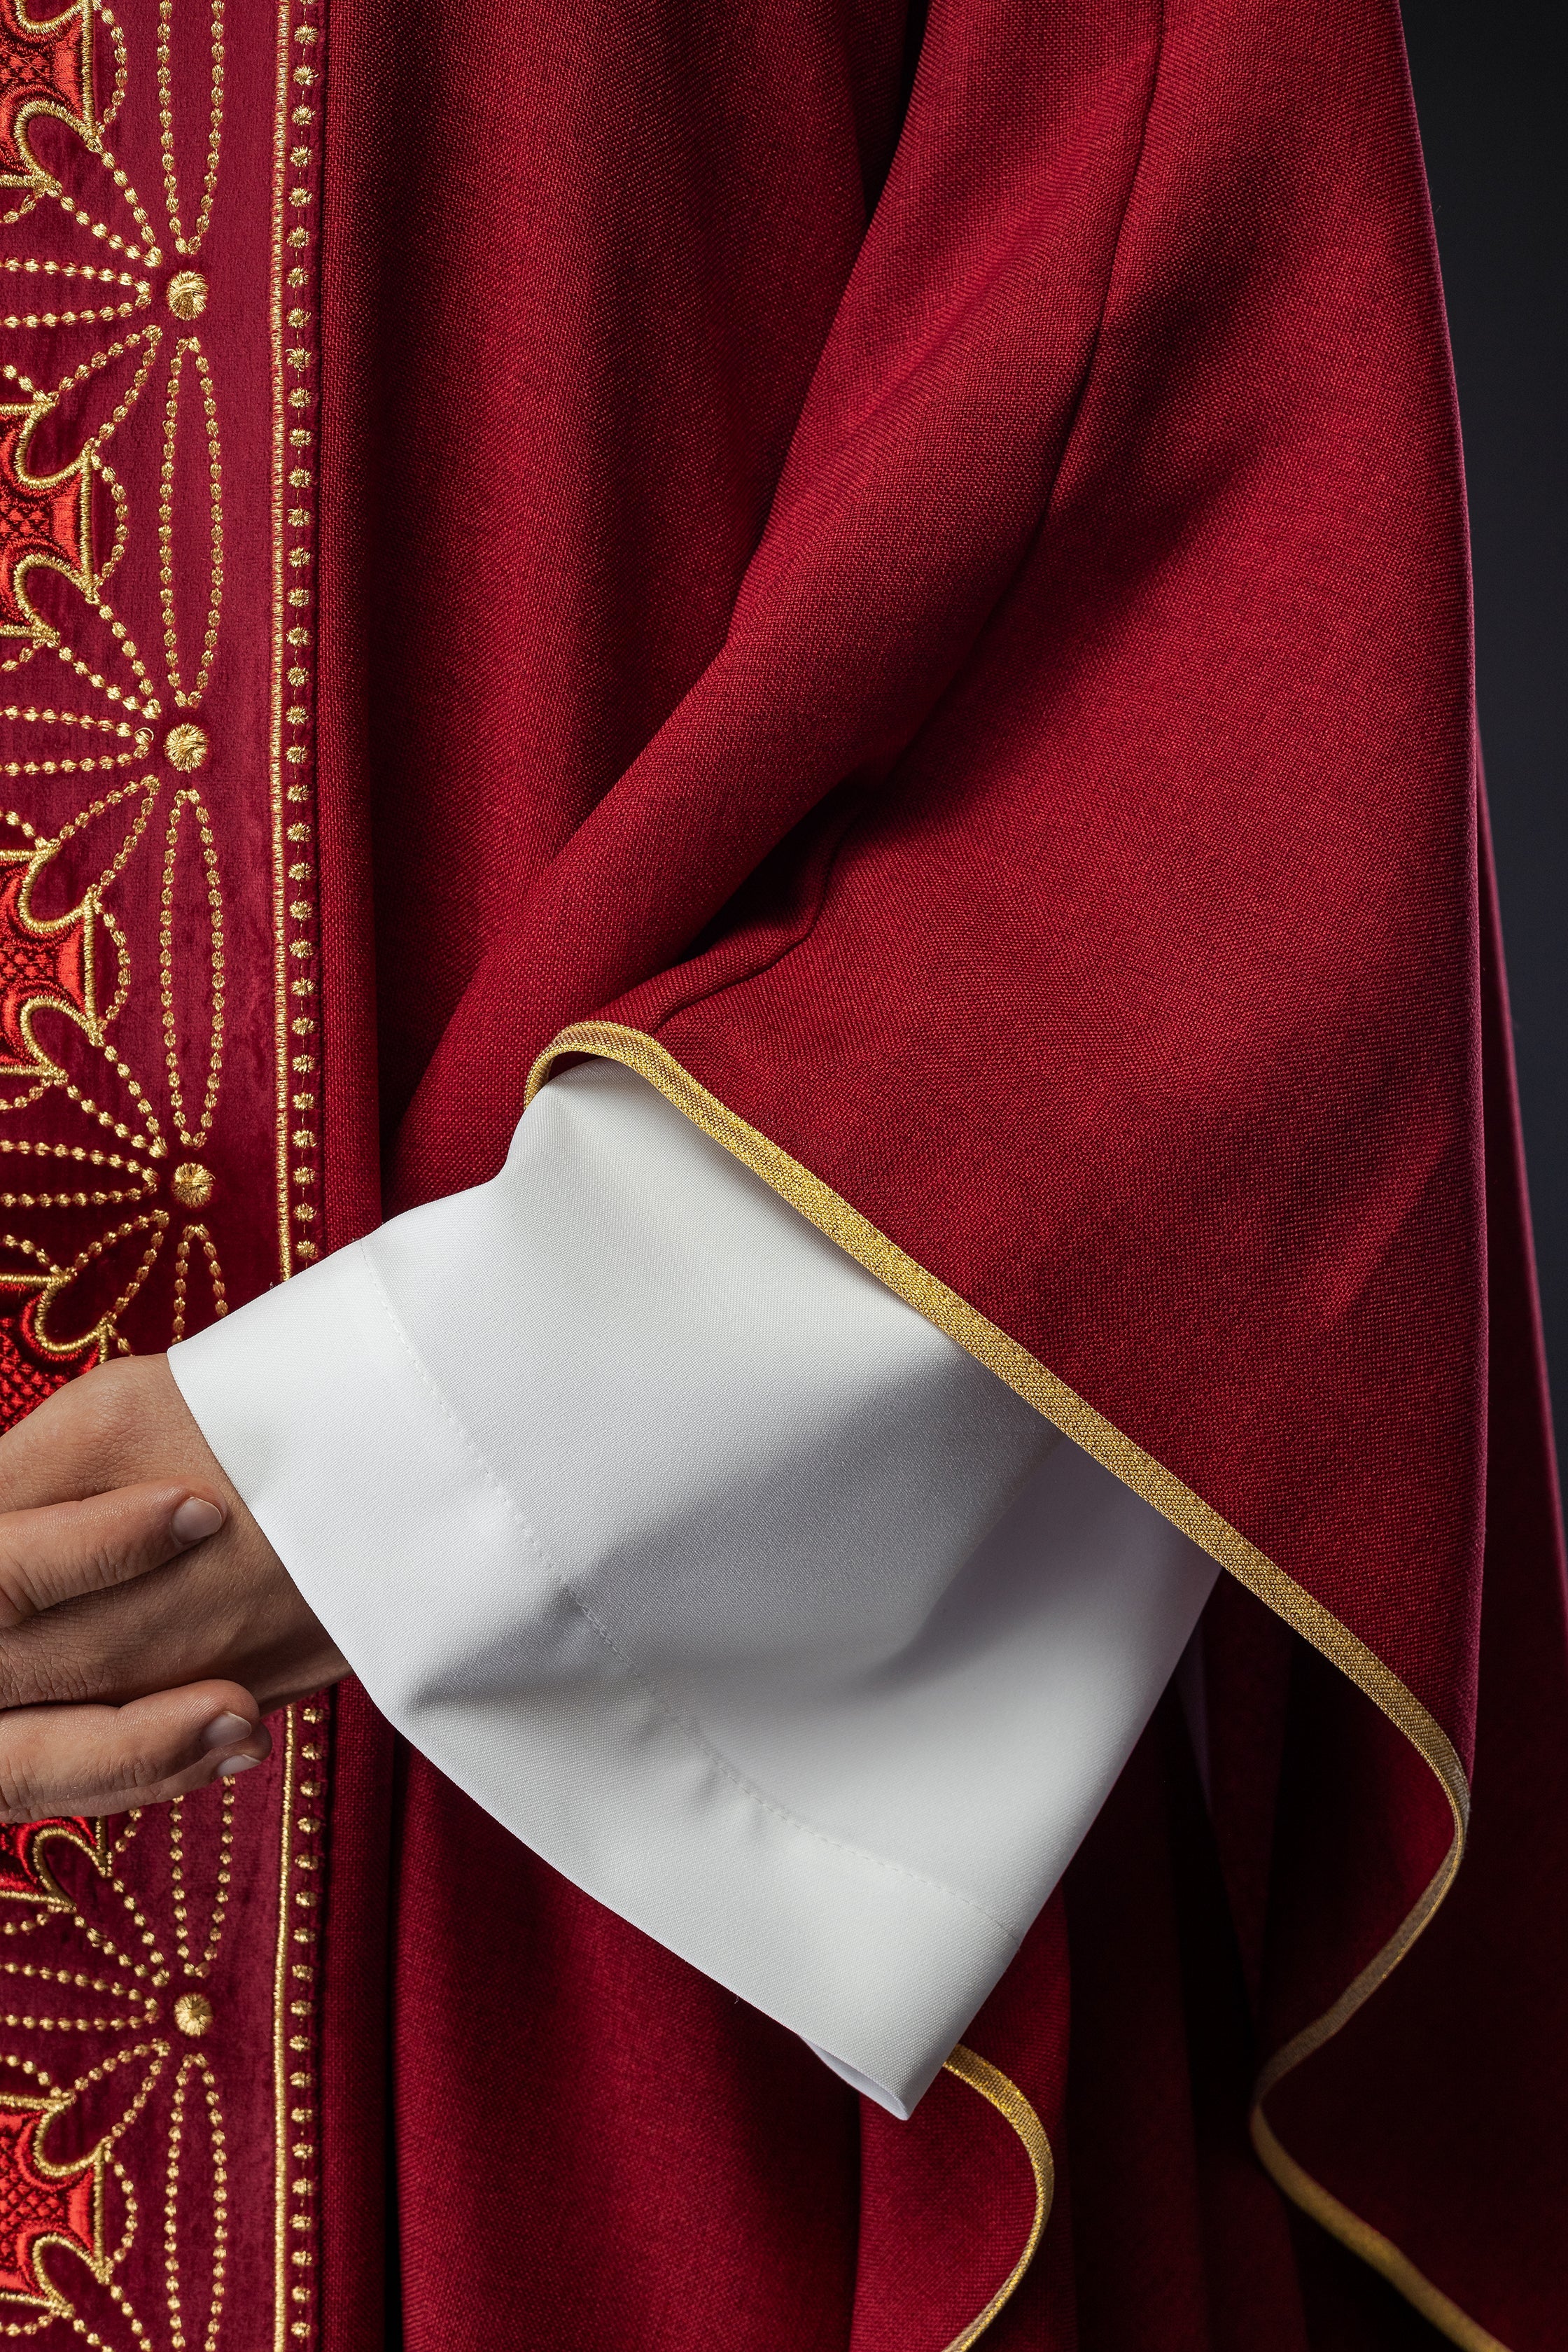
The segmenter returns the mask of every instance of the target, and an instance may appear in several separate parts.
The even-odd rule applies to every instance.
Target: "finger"
[[[250,1768],[269,1755],[272,1743],[253,1696],[233,1682],[208,1681],[113,1706],[47,1706],[18,1708],[0,1716],[0,1823],[16,1824],[56,1814],[102,1815],[162,1802]]]
[[[211,1492],[195,1490],[186,1482],[158,1482],[121,1487],[84,1499],[0,1514],[0,1633],[60,1601],[123,1583],[167,1562],[217,1531],[226,1517],[223,1504]]]

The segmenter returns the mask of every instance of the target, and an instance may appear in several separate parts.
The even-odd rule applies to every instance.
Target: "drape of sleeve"
[[[173,1370],[211,1444],[371,1693],[401,1730],[495,1816],[592,1894],[804,2036],[897,2114],[909,2112],[1007,1965],[1126,1759],[1186,1643],[1215,1575],[1212,1561],[631,1076],[606,1064],[571,1075],[533,1107],[497,1181],[408,1215],[172,1351]]]
[[[395,1138],[399,1197],[412,1202],[489,1175],[504,1152],[529,1064],[594,1053],[624,1060],[1247,1585],[1333,1670],[1293,1699],[1272,1843],[1256,2142],[1278,2180],[1464,2342],[1527,2340],[1551,2288],[1554,2147],[1506,2216],[1489,2207],[1475,2132],[1568,2053],[1536,1969],[1451,1989],[1464,2033],[1422,2069],[1402,2038],[1399,1980],[1369,2000],[1442,1904],[1462,1850],[1481,1643],[1489,1236],[1483,1170],[1475,761],[1462,485],[1435,258],[1394,7],[1340,0],[1292,13],[1255,0],[975,6],[934,6],[902,142],[828,333],[724,642],[618,781],[596,797],[492,929]],[[1529,1590],[1563,1688],[1561,1563],[1545,1515],[1491,1570]],[[1533,1717],[1518,1741],[1563,1736]]]

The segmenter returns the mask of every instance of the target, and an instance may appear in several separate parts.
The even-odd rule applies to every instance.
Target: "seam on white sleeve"
[[[641,1687],[669,1724],[695,1745],[742,1795],[785,1825],[852,1859],[933,1891],[968,1909],[1016,1947],[1022,1935],[959,1888],[827,1833],[756,1788],[710,1740],[691,1718],[677,1707],[624,1649],[540,1541],[511,1493],[449,1402],[420,1354],[392,1300],[364,1240],[355,1244],[396,1338],[434,1402],[506,1509],[536,1559],[628,1675]]]

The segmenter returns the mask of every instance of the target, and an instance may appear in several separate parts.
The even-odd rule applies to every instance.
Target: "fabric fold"
[[[395,1222],[174,1351],[174,1372],[217,1454],[374,1699],[409,1739],[515,1834],[597,1899],[801,2035],[897,2115],[910,2110],[1006,1966],[1092,1819],[1173,1669],[1213,1581],[1213,1563],[947,1339],[879,1285],[630,1073],[599,1063],[565,1075],[530,1110],[498,1180]]]

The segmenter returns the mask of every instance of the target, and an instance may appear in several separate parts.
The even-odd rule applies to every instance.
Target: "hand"
[[[0,1440],[0,1821],[19,1822],[53,1812],[107,1813],[173,1797],[267,1755],[271,1745],[259,1714],[338,1680],[348,1667],[205,1443],[162,1357],[117,1360],[64,1388]]]

